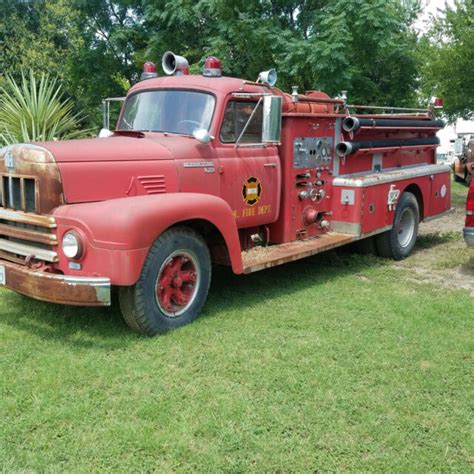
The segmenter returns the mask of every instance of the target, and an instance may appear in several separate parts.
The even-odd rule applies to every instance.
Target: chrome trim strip
[[[0,250],[12,253],[26,257],[33,256],[37,259],[53,263],[58,261],[58,256],[56,252],[43,249],[11,241],[4,239],[0,239]]]
[[[84,284],[92,286],[97,286],[110,285],[110,279],[105,277],[87,277],[69,276],[61,276],[60,279],[70,284]]]
[[[333,186],[342,187],[366,187],[384,183],[402,180],[429,175],[442,173],[451,172],[451,168],[447,165],[440,164],[436,165],[428,165],[409,167],[403,169],[399,169],[368,174],[347,175],[336,177],[333,181]]]
[[[361,224],[359,223],[351,223],[340,221],[331,221],[331,231],[339,233],[352,234],[350,235],[359,236],[361,233]]]
[[[361,237],[354,240],[355,241],[385,232],[392,229],[393,225],[388,225],[370,232],[366,233],[362,233],[362,227],[360,223],[349,223],[341,221],[331,221],[331,231],[352,235],[355,237]]]
[[[361,234],[361,239],[376,235],[390,230],[394,227],[392,225],[388,225],[384,227],[379,229],[374,230],[374,231],[363,234]]]
[[[101,277],[94,278],[88,277],[82,277],[64,276],[59,280],[62,280],[69,285],[75,286],[76,285],[84,286],[85,285],[95,288],[97,300],[101,303],[105,305],[110,306],[111,302],[111,282],[109,278]]]

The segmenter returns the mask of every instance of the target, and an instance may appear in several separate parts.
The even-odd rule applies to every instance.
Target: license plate
[[[6,285],[6,276],[5,267],[2,265],[0,265],[0,286],[2,286]]]

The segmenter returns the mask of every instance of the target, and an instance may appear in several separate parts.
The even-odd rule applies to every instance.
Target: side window
[[[243,130],[258,102],[230,101],[227,106],[224,116],[220,134],[220,140],[224,143],[235,143]],[[241,138],[239,143],[261,143],[262,139],[262,128],[263,108],[261,102],[257,110],[249,123],[245,132]]]

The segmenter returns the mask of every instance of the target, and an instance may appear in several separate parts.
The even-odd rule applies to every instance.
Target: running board
[[[347,234],[332,232],[304,240],[297,241],[265,247],[256,247],[248,251],[242,252],[243,268],[243,273],[247,274],[307,257],[328,250],[338,247],[356,240],[358,240],[358,236]]]

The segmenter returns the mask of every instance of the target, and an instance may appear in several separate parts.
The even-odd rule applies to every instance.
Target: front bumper
[[[110,280],[106,278],[73,277],[38,271],[13,263],[5,261],[1,261],[0,266],[4,267],[5,279],[5,287],[14,291],[33,298],[44,301],[62,304],[82,306],[109,306],[111,303],[111,287]]]
[[[465,227],[463,230],[464,239],[467,245],[471,247],[474,247],[474,227]]]

